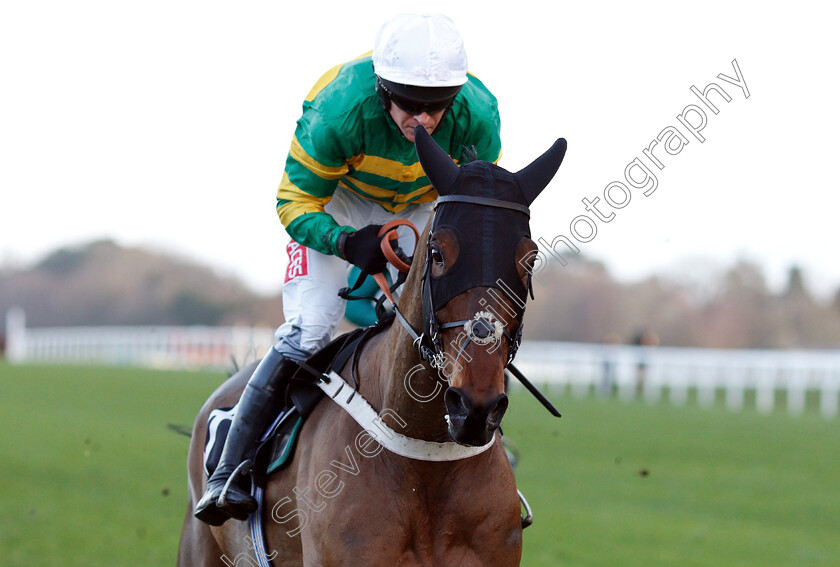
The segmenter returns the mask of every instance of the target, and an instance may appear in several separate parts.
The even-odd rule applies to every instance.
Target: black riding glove
[[[339,251],[340,257],[357,266],[363,271],[369,274],[378,274],[383,272],[387,265],[387,261],[381,249],[381,237],[377,234],[383,225],[369,225],[353,233],[348,234]]]

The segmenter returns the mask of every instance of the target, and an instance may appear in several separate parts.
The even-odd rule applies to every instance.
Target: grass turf
[[[504,424],[505,434],[518,445],[523,458],[517,470],[518,483],[534,509],[536,524],[524,532],[524,566],[630,566],[835,566],[840,564],[840,423],[809,414],[794,418],[780,412],[761,416],[750,410],[735,414],[720,408],[675,407],[552,395],[565,417],[555,420],[522,390],[516,390]],[[188,426],[206,397],[225,378],[222,374],[91,367],[0,365],[0,495],[0,564],[9,566],[174,565],[186,500],[185,460],[188,440],[167,428],[168,424]]]

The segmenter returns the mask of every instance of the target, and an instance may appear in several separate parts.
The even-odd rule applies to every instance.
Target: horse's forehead
[[[529,217],[520,212],[489,206],[479,206],[469,203],[451,202],[437,212],[434,223],[436,228],[446,225],[457,228],[460,235],[480,246],[485,245],[497,240],[509,240],[516,236],[529,235]],[[515,175],[499,166],[485,161],[475,161],[461,167],[456,190],[449,194],[485,198],[528,206]]]
[[[461,172],[457,194],[486,197],[498,199],[528,205],[514,175],[500,166],[487,162],[473,162],[461,167]]]

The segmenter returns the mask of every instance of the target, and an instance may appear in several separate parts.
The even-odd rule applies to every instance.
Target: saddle
[[[302,363],[289,382],[281,406],[254,448],[246,457],[253,463],[252,478],[257,487],[264,488],[266,480],[270,475],[284,468],[291,460],[299,433],[305,420],[325,395],[323,391],[315,385],[321,376],[331,371],[340,372],[367,340],[389,327],[393,320],[392,316],[378,320],[373,326],[356,329],[337,337]],[[204,456],[204,466],[207,476],[211,475],[218,464],[236,407],[231,408],[219,408],[212,411],[208,419]],[[353,386],[358,389],[358,382]]]

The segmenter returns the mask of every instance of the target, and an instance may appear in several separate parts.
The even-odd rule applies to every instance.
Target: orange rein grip
[[[410,269],[410,265],[399,259],[393,250],[391,242],[398,241],[397,226],[407,226],[414,231],[416,239],[419,240],[419,233],[415,226],[409,221],[404,219],[395,219],[385,224],[378,232],[378,236],[383,237],[381,241],[381,248],[386,260],[397,268],[397,270],[403,273],[407,273]],[[384,273],[380,273],[372,276],[392,305],[396,305],[391,293]]]
[[[384,273],[375,274],[372,276],[383,292],[386,297],[391,303],[392,305],[396,305],[387,282]]]
[[[403,273],[407,273],[410,269],[410,265],[400,260],[394,252],[390,243],[398,240],[397,226],[407,226],[412,229],[415,234],[415,238],[419,241],[419,233],[415,226],[409,221],[405,219],[395,219],[382,226],[377,235],[386,237],[381,240],[381,247],[382,251],[389,263],[395,266],[397,270]]]

